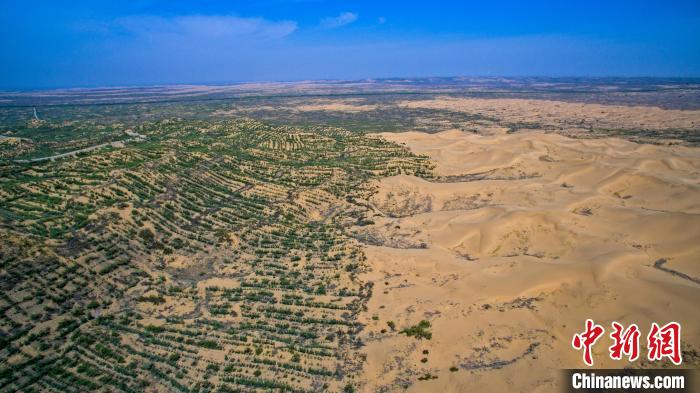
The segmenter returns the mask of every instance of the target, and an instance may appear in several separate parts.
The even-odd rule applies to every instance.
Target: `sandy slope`
[[[699,363],[692,351],[700,351],[700,149],[641,145],[617,139],[579,140],[551,134],[530,133],[486,137],[453,131],[433,135],[420,133],[382,134],[385,138],[408,145],[415,152],[432,156],[443,182],[434,182],[403,175],[382,180],[372,202],[383,214],[373,218],[375,225],[358,228],[381,240],[383,246],[368,246],[367,253],[372,270],[363,277],[375,284],[364,320],[368,325],[363,334],[366,356],[364,391],[404,391],[403,384],[412,392],[521,391],[558,391],[558,369],[582,367],[581,353],[570,348],[573,334],[582,330],[587,317],[605,326],[608,331],[594,349],[596,367],[626,367],[626,361],[611,361],[608,356],[610,322],[638,323],[642,331],[642,356],[646,356],[646,336],[651,322],[681,321],[686,364]],[[424,319],[432,322],[432,340],[418,340],[390,331],[386,321],[395,321],[398,330]],[[427,373],[439,378],[422,381],[416,380]],[[659,259],[667,260],[661,269],[654,266]]]
[[[492,99],[443,97],[434,99],[402,102],[398,105],[413,108],[445,109],[482,115],[492,117],[511,122],[532,122],[555,126],[588,126],[616,128],[633,128],[656,129],[681,128],[697,129],[700,124],[700,110],[670,110],[657,107],[641,106],[607,105],[588,103],[573,103],[536,99]]]

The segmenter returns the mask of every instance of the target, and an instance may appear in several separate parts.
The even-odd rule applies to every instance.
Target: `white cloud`
[[[344,12],[334,17],[328,17],[321,19],[320,24],[321,27],[329,29],[336,28],[355,22],[358,18],[358,14],[351,12]]]
[[[294,32],[297,28],[297,23],[293,21],[272,21],[261,18],[249,18],[234,16],[204,15],[186,15],[184,16],[165,17],[153,16],[133,16],[117,20],[115,24],[126,32],[136,35],[160,35],[164,34],[204,38],[230,38],[271,39],[283,38]]]

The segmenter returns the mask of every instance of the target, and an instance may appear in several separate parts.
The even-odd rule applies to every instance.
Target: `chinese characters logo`
[[[682,361],[680,346],[681,332],[681,325],[676,322],[670,322],[661,327],[656,323],[652,323],[647,339],[647,360],[655,361],[667,358],[676,365],[680,365]],[[630,362],[637,360],[640,355],[640,339],[641,333],[639,327],[635,324],[631,324],[626,328],[618,322],[612,322],[613,331],[608,335],[614,342],[609,348],[610,359],[621,360],[625,355]],[[594,366],[592,348],[605,332],[604,327],[595,323],[590,319],[586,319],[585,330],[574,335],[572,342],[572,347],[577,350],[583,350],[583,361],[588,366]]]

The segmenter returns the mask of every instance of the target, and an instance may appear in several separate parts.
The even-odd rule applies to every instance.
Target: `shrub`
[[[154,232],[147,228],[143,228],[145,229],[140,230],[138,234],[143,240],[145,245],[151,246],[153,245],[155,237]]]
[[[428,330],[431,326],[430,322],[426,320],[421,320],[418,324],[402,330],[400,333],[405,334],[410,337],[414,337],[418,339],[426,339],[430,340],[432,337],[432,333]]]

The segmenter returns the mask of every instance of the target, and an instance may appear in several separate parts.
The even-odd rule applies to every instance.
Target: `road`
[[[32,163],[53,160],[70,157],[75,157],[77,154],[91,151],[109,146],[119,147],[120,144],[125,144],[134,141],[144,140],[147,138],[145,136],[132,132],[128,132],[127,134],[135,137],[117,141],[109,142],[96,145],[72,151],[68,152],[45,157],[36,158],[28,159],[23,159],[13,160],[13,162],[18,163]]]

